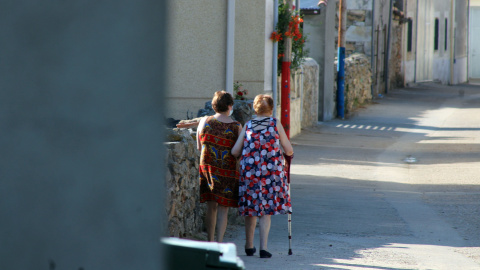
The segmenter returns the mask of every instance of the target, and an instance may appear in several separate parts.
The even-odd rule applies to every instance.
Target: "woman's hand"
[[[231,151],[232,155],[238,158],[240,155],[242,151],[243,147],[243,143],[245,135],[246,125],[240,130],[239,136],[236,142]]]
[[[197,120],[199,119],[195,119],[191,120],[183,120],[175,126],[178,128],[188,128],[197,127],[199,124],[201,122]]]
[[[287,136],[283,127],[280,122],[277,122],[277,130],[278,128],[280,138],[280,142],[284,150],[284,153],[289,156],[293,155],[293,148]]]
[[[200,122],[196,122],[198,123],[197,134],[196,132],[197,142],[197,148],[201,153],[202,143],[201,145],[200,135],[202,131],[206,121],[208,117],[208,116],[201,118]]]

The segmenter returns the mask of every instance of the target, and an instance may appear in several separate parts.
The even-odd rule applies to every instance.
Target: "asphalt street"
[[[335,119],[304,130],[292,140],[295,152],[291,173],[292,189],[292,255],[288,255],[287,215],[273,216],[268,249],[274,256],[270,259],[262,259],[257,256],[247,257],[244,252],[245,235],[242,226],[230,224],[224,241],[236,243],[238,256],[244,261],[247,269],[367,269],[382,270],[405,269],[480,269],[480,86],[474,85],[449,86],[427,83],[403,89],[392,90],[381,99],[376,99],[344,120]],[[258,227],[255,237],[255,245],[259,248]]]

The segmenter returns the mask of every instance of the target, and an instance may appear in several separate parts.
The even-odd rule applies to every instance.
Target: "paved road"
[[[296,152],[292,168],[293,240],[293,255],[288,257],[287,216],[273,216],[269,244],[273,258],[246,257],[243,252],[244,240],[243,227],[231,226],[225,240],[236,243],[239,255],[248,269],[370,269],[380,270],[401,269],[480,269],[480,86],[467,85],[455,86],[445,86],[433,84],[422,84],[411,88],[394,90],[384,97],[361,109],[348,119],[325,122],[304,131],[292,140]],[[255,242],[258,249],[258,229]]]

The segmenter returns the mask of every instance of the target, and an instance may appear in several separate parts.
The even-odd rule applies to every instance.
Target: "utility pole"
[[[284,42],[284,55],[282,60],[281,75],[281,123],[285,131],[288,138],[290,138],[290,92],[291,88],[290,83],[291,72],[290,68],[292,59],[292,36],[286,37],[285,35]],[[291,0],[284,0],[284,4],[285,4],[289,13],[289,18],[291,15]]]
[[[225,90],[233,96],[234,70],[234,50],[235,28],[235,0],[228,0],[227,9],[227,40],[226,63],[226,85]]]
[[[346,15],[347,5],[346,0],[340,0],[339,11],[339,16],[338,39],[338,48],[337,81],[337,114],[339,118],[344,119],[344,105],[345,99],[344,95],[345,81],[345,40],[346,24],[346,20],[347,16]]]

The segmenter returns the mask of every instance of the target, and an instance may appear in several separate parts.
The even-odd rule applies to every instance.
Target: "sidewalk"
[[[303,131],[292,140],[295,152],[291,173],[293,214],[292,219],[292,245],[293,255],[288,255],[287,216],[273,216],[268,250],[274,255],[271,259],[260,259],[257,251],[256,256],[248,257],[244,255],[244,232],[242,226],[228,226],[225,241],[236,243],[239,257],[244,261],[247,269],[462,269],[480,269],[480,176],[480,87],[471,85],[451,86],[432,84],[422,84],[411,88],[393,90],[382,99],[376,100],[349,119],[325,122]],[[255,237],[255,246],[259,249],[258,227]]]

